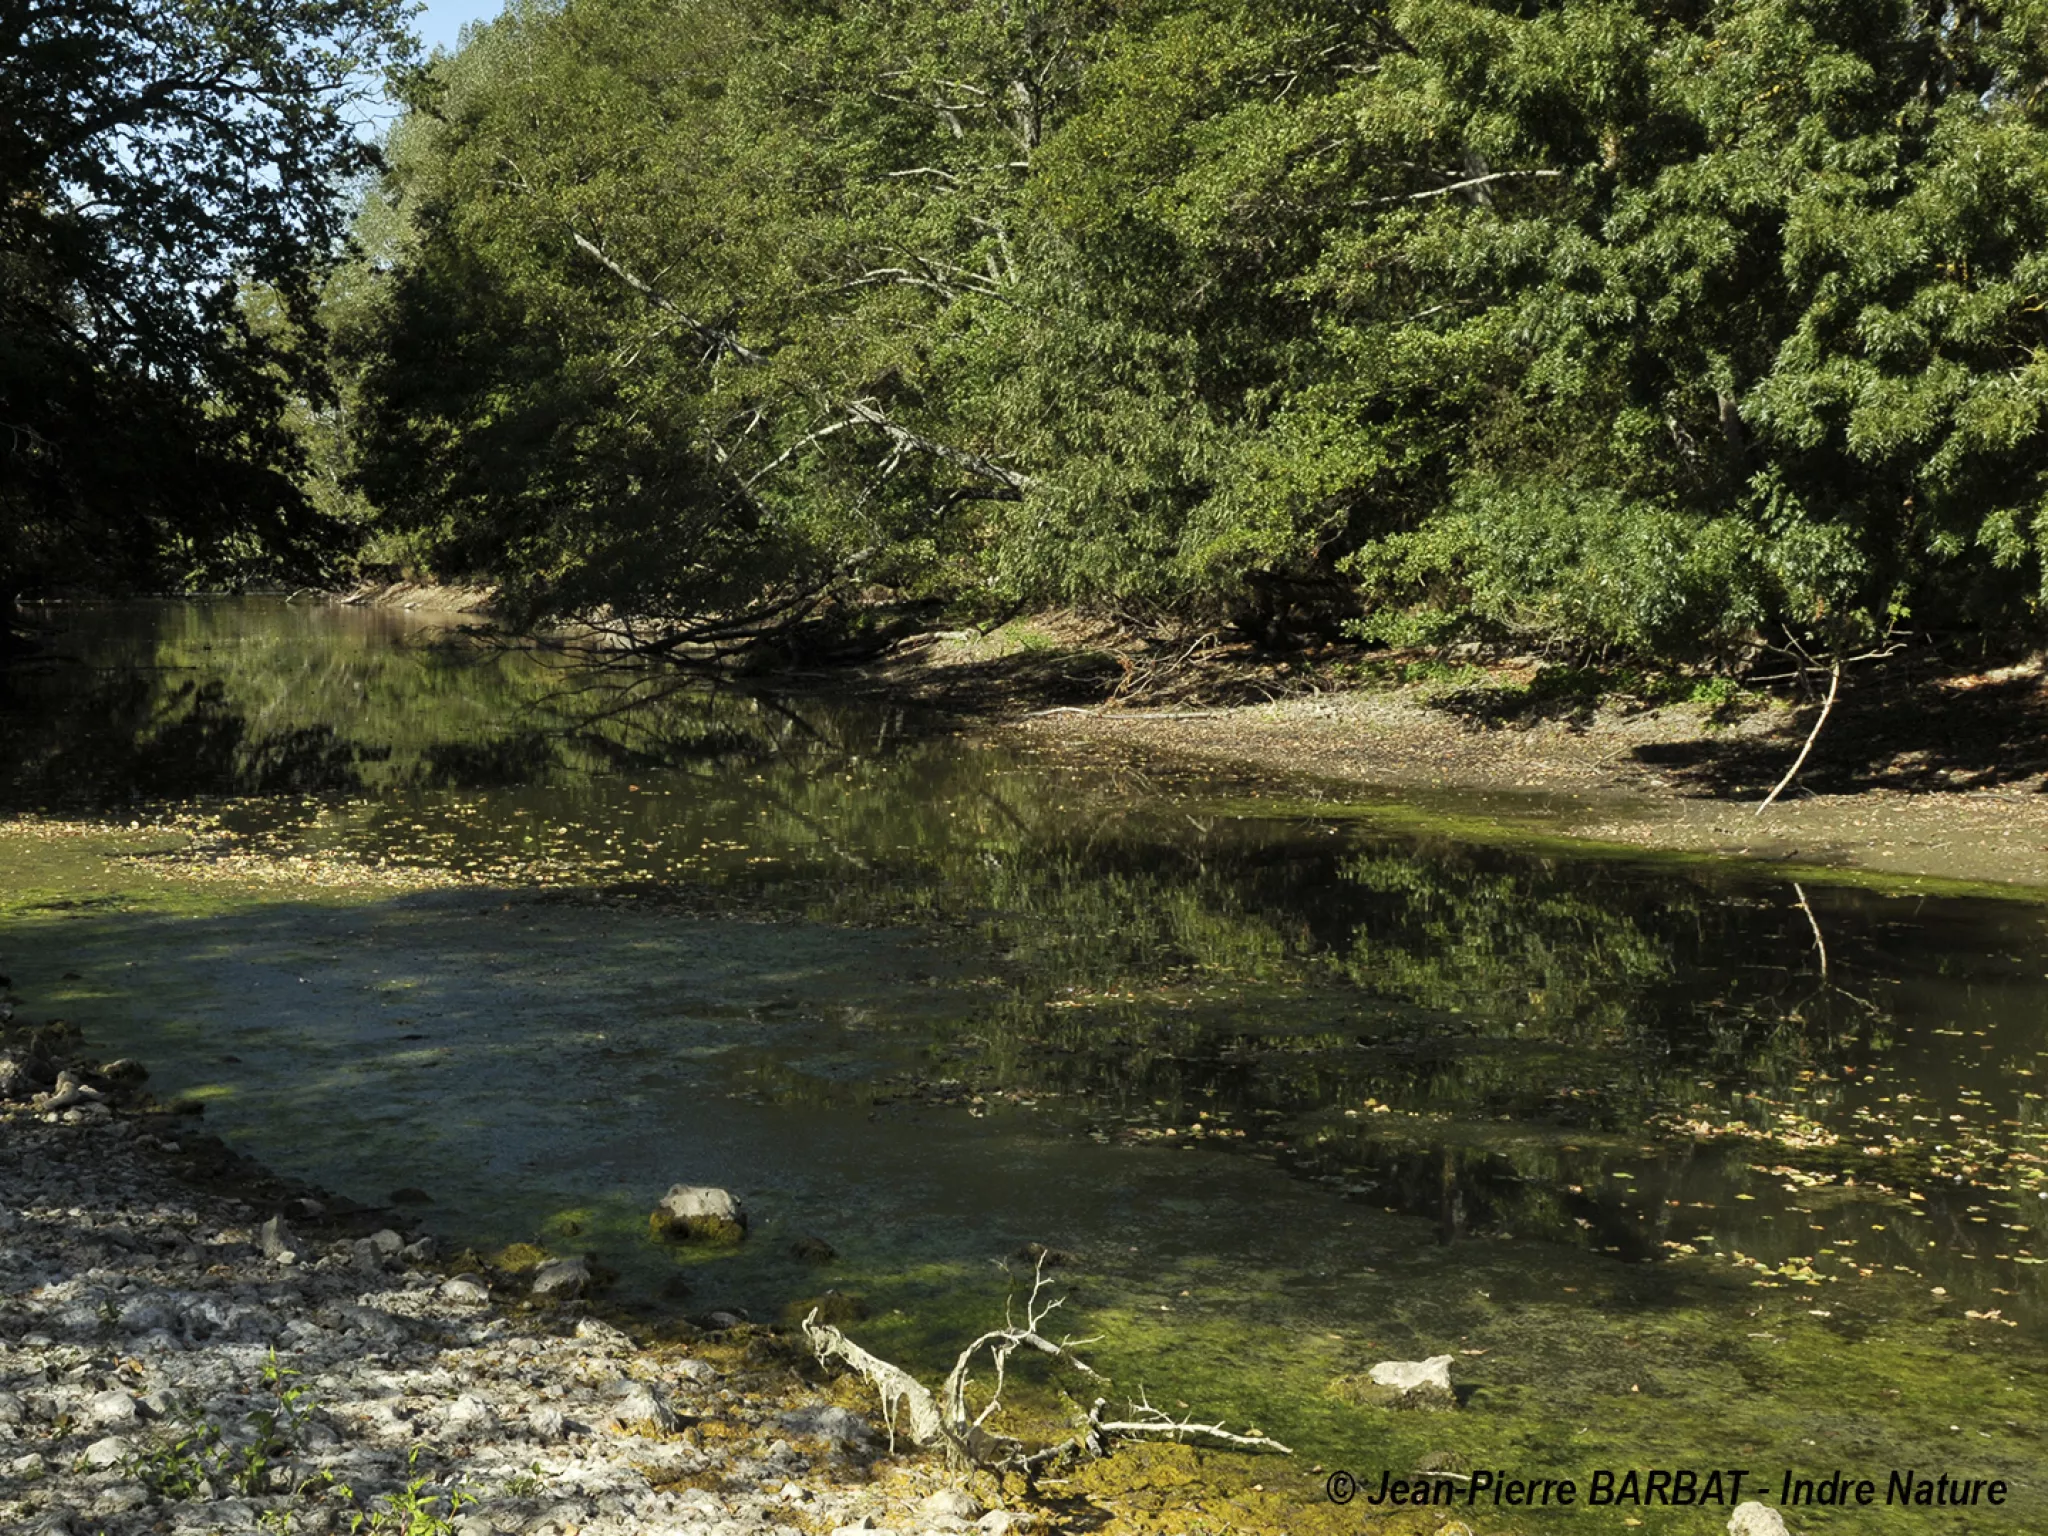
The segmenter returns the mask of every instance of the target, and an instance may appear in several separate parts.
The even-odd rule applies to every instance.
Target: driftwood
[[[1010,1358],[1020,1351],[1042,1355],[1097,1384],[1105,1381],[1074,1349],[1089,1339],[1051,1339],[1042,1330],[1045,1320],[1062,1302],[1042,1300],[1047,1282],[1041,1256],[1021,1324],[1011,1319],[968,1343],[936,1392],[901,1368],[870,1353],[810,1311],[802,1325],[806,1341],[821,1363],[837,1362],[856,1372],[877,1391],[893,1450],[897,1424],[902,1421],[912,1442],[921,1446],[943,1445],[949,1461],[997,1471],[1028,1471],[1072,1457],[1105,1455],[1116,1437],[1156,1436],[1179,1440],[1198,1438],[1233,1447],[1293,1454],[1288,1447],[1255,1429],[1239,1433],[1189,1417],[1177,1419],[1141,1399],[1130,1404],[1125,1419],[1105,1418],[1106,1398],[1098,1396],[1067,1439],[1036,1450],[989,1427],[1001,1406]],[[977,1412],[970,1401],[971,1373],[978,1358],[986,1352],[995,1372],[986,1401]]]

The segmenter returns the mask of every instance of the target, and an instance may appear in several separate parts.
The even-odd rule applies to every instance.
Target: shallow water
[[[627,1297],[691,1312],[732,1304],[769,1318],[830,1286],[865,1299],[864,1342],[928,1363],[1000,1309],[1027,1240],[1072,1252],[1060,1289],[1124,1387],[1260,1424],[1327,1463],[1403,1471],[1428,1451],[1549,1476],[1670,1464],[1873,1474],[1910,1466],[2015,1480],[2020,1511],[1801,1513],[1810,1529],[2040,1529],[2042,1376],[2048,966],[2040,907],[1778,883],[1716,866],[1541,856],[1390,827],[1383,803],[941,730],[905,712],[754,695],[487,641],[400,613],[245,602],[62,612],[62,655],[5,685],[6,808],[55,822],[178,823],[198,836],[0,841],[0,960],[31,1013],[59,1012],[155,1068],[159,1089],[207,1096],[211,1128],[275,1166],[369,1200],[405,1185],[431,1190],[433,1224],[481,1247],[523,1238],[602,1256]],[[674,1179],[732,1185],[758,1218],[738,1255],[680,1254],[645,1237],[645,1211]],[[1358,1408],[1332,1385],[1378,1359],[1438,1352],[1474,1390],[1455,1417]],[[1650,1530],[1719,1530],[1726,1513],[1630,1509]],[[840,1251],[822,1271],[787,1255],[802,1234]]]

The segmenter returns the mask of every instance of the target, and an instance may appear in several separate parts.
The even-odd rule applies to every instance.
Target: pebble
[[[29,1102],[0,1103],[0,1440],[14,1455],[0,1463],[0,1530],[90,1536],[182,1536],[288,1528],[298,1536],[338,1536],[381,1515],[419,1478],[445,1529],[463,1536],[642,1536],[802,1536],[802,1531],[913,1531],[970,1519],[971,1497],[931,1496],[908,1467],[890,1482],[869,1470],[881,1436],[863,1416],[821,1401],[779,1366],[644,1353],[615,1325],[559,1309],[501,1313],[485,1276],[428,1274],[432,1241],[389,1228],[358,1238],[332,1229],[320,1203],[293,1200],[269,1209],[181,1183],[159,1121],[135,1119],[118,1089],[103,1099],[83,1094],[53,1119]],[[254,1414],[283,1427],[274,1478],[243,1487],[232,1456],[184,1466],[174,1486],[158,1486],[163,1451],[208,1425],[230,1446],[246,1442]],[[590,1288],[587,1262],[553,1259],[533,1276],[537,1295],[571,1302]],[[459,1481],[469,1502],[451,1518],[444,1494]]]

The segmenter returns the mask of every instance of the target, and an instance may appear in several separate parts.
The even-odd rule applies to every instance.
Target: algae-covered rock
[[[814,1312],[818,1321],[835,1327],[868,1319],[871,1314],[869,1306],[861,1296],[829,1289],[817,1297],[792,1303],[783,1310],[784,1322],[795,1325]]]
[[[673,1184],[650,1216],[650,1228],[656,1235],[674,1240],[730,1245],[739,1243],[747,1233],[748,1217],[741,1202],[727,1190],[718,1187]]]

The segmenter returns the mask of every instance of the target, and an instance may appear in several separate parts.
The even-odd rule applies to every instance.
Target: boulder
[[[439,1288],[439,1293],[445,1300],[464,1305],[482,1305],[489,1301],[489,1291],[478,1279],[465,1275],[458,1275],[444,1282]]]
[[[730,1245],[739,1243],[747,1233],[748,1217],[741,1202],[727,1190],[718,1187],[675,1184],[665,1194],[650,1217],[650,1227],[657,1235],[677,1240],[687,1240]]]

